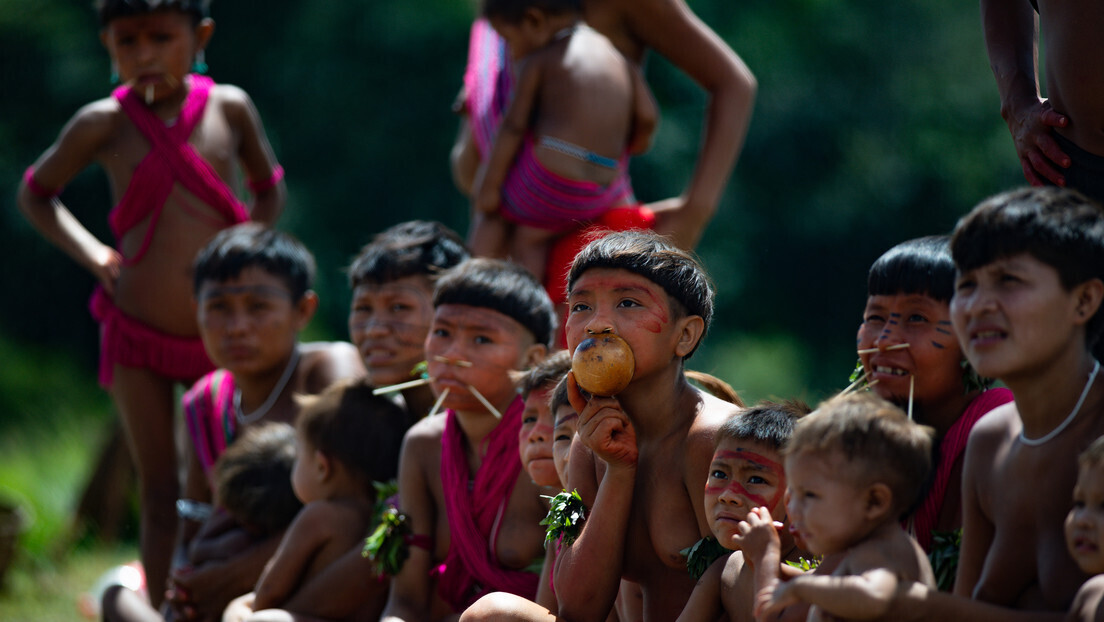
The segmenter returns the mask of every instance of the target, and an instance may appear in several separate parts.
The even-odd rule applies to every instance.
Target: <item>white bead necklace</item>
[[[1099,361],[1094,361],[1094,365],[1092,370],[1080,396],[1073,409],[1066,419],[1049,433],[1036,439],[1028,439],[1021,428],[1019,439],[1023,444],[1030,446],[1038,446],[1046,443],[1054,438],[1070,425],[1077,416],[1097,375],[1101,366]]]
[[[298,347],[295,347],[283,373],[263,404],[258,409],[246,415],[241,408],[241,392],[240,388],[235,387],[233,395],[233,406],[237,421],[242,425],[247,425],[262,419],[272,407],[285,388],[298,362],[300,354]]]

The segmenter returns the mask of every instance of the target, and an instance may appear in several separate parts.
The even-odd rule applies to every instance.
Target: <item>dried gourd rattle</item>
[[[579,343],[572,356],[572,372],[579,387],[594,395],[603,396],[613,396],[625,389],[632,379],[635,371],[635,360],[632,350],[625,340],[613,333],[602,333],[586,339]]]

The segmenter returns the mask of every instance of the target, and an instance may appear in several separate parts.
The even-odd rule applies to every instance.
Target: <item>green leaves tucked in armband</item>
[[[962,528],[952,531],[932,531],[932,543],[929,558],[939,591],[948,591],[953,589],[960,553]]]
[[[822,560],[822,556],[814,556],[813,558],[807,559],[803,557],[799,557],[798,561],[796,562],[785,560],[784,563],[789,566],[806,572],[810,572],[814,570],[818,567]]]
[[[690,547],[679,552],[687,558],[687,571],[695,580],[699,579],[717,559],[732,552],[721,545],[714,536],[706,536]]]
[[[586,508],[576,489],[570,493],[564,491],[552,497],[544,497],[550,499],[550,506],[547,516],[538,524],[546,526],[546,533],[545,544],[550,543],[562,537],[563,545],[570,546],[577,539],[585,520]]]
[[[379,522],[372,534],[366,539],[362,554],[373,562],[374,570],[376,577],[394,576],[398,574],[409,555],[409,539],[411,531],[406,515],[400,512],[395,507],[389,507],[379,516]]]

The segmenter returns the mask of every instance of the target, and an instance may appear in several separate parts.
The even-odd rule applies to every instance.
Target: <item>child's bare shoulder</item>
[[[308,393],[318,393],[338,380],[364,375],[363,364],[358,351],[351,343],[340,341],[332,342],[317,342],[301,343],[299,347],[302,358],[302,370],[305,374],[305,386]]]
[[[105,143],[111,139],[118,133],[121,123],[125,122],[126,116],[119,104],[114,98],[108,97],[91,102],[81,107],[73,116],[62,131],[63,140],[74,140],[94,146]]]
[[[834,574],[860,574],[871,570],[882,569],[888,570],[904,581],[918,581],[934,587],[934,577],[926,555],[916,542],[895,524],[887,532],[879,536],[871,537],[852,547]]]
[[[724,422],[741,411],[739,406],[718,398],[704,391],[694,388],[699,398],[696,409],[692,414],[694,418],[690,431],[691,437],[702,437],[711,444],[714,442],[714,434]]]
[[[992,458],[997,448],[1012,441],[1022,426],[1014,402],[1010,402],[994,409],[979,419],[971,431],[967,442],[966,463],[970,464],[972,460],[981,462],[985,465],[992,465]]]
[[[229,84],[217,84],[210,90],[209,101],[217,106],[231,123],[235,125],[241,123],[252,122],[256,115],[254,104],[248,94],[242,88]]]
[[[418,451],[425,450],[440,452],[441,444],[444,435],[445,415],[435,415],[420,420],[407,431],[404,442],[404,447],[408,450]]]
[[[1104,622],[1104,575],[1096,575],[1084,583],[1075,595],[1074,601],[1067,617],[1067,622]]]

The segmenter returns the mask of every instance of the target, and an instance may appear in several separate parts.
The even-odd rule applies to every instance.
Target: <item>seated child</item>
[[[248,613],[284,605],[301,584],[341,557],[353,546],[362,542],[374,522],[377,501],[372,481],[386,481],[395,478],[402,436],[407,428],[405,413],[392,400],[372,394],[373,387],[362,380],[335,384],[319,395],[302,398],[302,409],[296,426],[299,453],[291,479],[296,494],[305,505],[285,534],[276,553],[267,565],[257,584],[253,598],[239,601],[242,608],[226,619],[243,619]],[[356,619],[377,619],[382,609],[384,590],[377,590],[377,602],[366,602]],[[308,608],[293,613],[310,616],[316,613]]]
[[[1066,517],[1065,531],[1068,550],[1083,572],[1093,576],[1078,589],[1068,620],[1072,622],[1096,622],[1104,618],[1104,509],[1104,437],[1099,437],[1078,458],[1078,475],[1073,494],[1073,506]]]
[[[590,243],[576,258],[569,277],[568,345],[572,351],[586,337],[611,331],[626,340],[635,355],[635,372],[629,385],[615,397],[583,396],[572,379],[567,388],[578,417],[578,442],[573,444],[567,483],[579,493],[589,511],[575,542],[562,548],[556,561],[555,584],[559,615],[568,619],[604,620],[614,606],[624,577],[640,588],[643,621],[674,620],[682,610],[696,582],[688,575],[683,551],[710,532],[701,497],[707,479],[717,429],[739,409],[691,386],[684,377],[684,361],[697,349],[713,314],[713,291],[706,273],[694,258],[653,233],[619,231]],[[516,619],[545,619],[548,609],[497,593],[465,611],[465,620]]]
[[[523,466],[534,483],[543,488],[552,488],[551,494],[555,494],[564,488],[561,478],[557,471],[553,454],[553,431],[554,421],[551,406],[552,396],[557,386],[571,368],[571,353],[561,349],[547,358],[523,376],[519,385],[524,405],[521,428],[519,432],[519,448]]]
[[[365,364],[369,381],[378,388],[413,380],[415,367],[425,359],[424,346],[433,313],[432,298],[434,281],[446,270],[468,258],[469,254],[460,236],[440,223],[430,221],[414,220],[395,225],[379,233],[361,249],[347,270],[352,296],[348,322],[350,338],[359,350]],[[426,384],[400,390],[412,422],[429,412],[434,400],[431,389]]]
[[[934,478],[920,505],[908,518],[909,529],[925,551],[932,551],[933,532],[951,532],[962,527],[961,490],[962,470],[967,439],[975,423],[989,411],[1012,400],[1012,392],[1005,388],[987,389],[992,380],[979,377],[966,360],[953,332],[950,319],[950,301],[954,292],[955,266],[949,250],[949,236],[930,236],[899,243],[876,260],[868,272],[868,295],[856,341],[864,374],[874,393],[910,412],[914,421],[935,429]]]
[[[767,508],[772,522],[786,525],[787,519],[784,498],[786,479],[780,454],[792,435],[795,423],[810,410],[803,402],[789,401],[780,403],[763,402],[732,417],[720,427],[704,495],[704,507],[714,539],[724,551],[715,551],[700,562],[693,551],[687,567],[700,578],[679,618],[679,622],[712,622],[724,613],[731,622],[752,621],[755,595],[754,569],[740,550],[743,536],[738,530],[739,522],[747,520],[749,511],[757,507]],[[780,533],[781,560],[796,562],[806,553],[797,546],[786,529]]]
[[[954,595],[934,594],[919,585],[900,591],[895,611],[917,620],[1060,620],[1069,609],[1079,586],[1089,578],[1066,550],[1063,525],[1077,475],[1077,465],[1068,457],[1079,454],[1104,431],[1104,383],[1096,382],[1099,364],[1091,354],[1104,322],[1099,310],[1104,291],[1104,215],[1100,207],[1075,191],[1053,187],[1015,189],[984,200],[957,224],[950,243],[958,274],[951,310],[953,327],[968,359],[979,374],[1001,380],[1015,395],[1015,403],[998,408],[977,423],[968,441],[963,478],[963,536]]]
[[[571,404],[568,397],[566,374],[556,385],[551,394],[549,408],[553,415],[553,432],[552,455],[557,475],[563,490],[571,490],[567,477],[569,460],[572,444],[575,438],[578,424],[578,416]]]
[[[788,445],[782,450],[789,495],[786,508],[791,530],[799,536],[813,555],[843,554],[831,576],[801,575],[782,582],[775,576],[762,585],[756,601],[757,614],[770,615],[798,602],[810,603],[809,619],[837,618],[858,619],[895,619],[886,615],[898,583],[917,581],[934,587],[934,576],[926,556],[915,540],[902,529],[899,521],[919,499],[921,487],[931,468],[931,429],[910,422],[903,411],[873,394],[859,393],[832,398],[798,422]],[[776,539],[756,567],[776,567],[781,550]]]
[[[628,155],[646,151],[658,112],[639,71],[603,36],[582,23],[582,0],[483,0],[482,11],[505,42],[513,59],[520,60],[511,102],[505,112],[491,151],[473,186],[474,207],[470,244],[475,255],[500,257],[508,255],[543,279],[552,239],[600,216],[612,208],[635,203],[628,172]]]
[[[532,599],[536,592],[539,566],[544,552],[544,530],[540,523],[547,509],[519,458],[518,440],[523,404],[510,373],[528,368],[544,359],[556,327],[551,303],[539,283],[521,267],[492,259],[469,259],[438,279],[434,295],[435,314],[425,349],[433,391],[443,398],[444,415],[422,419],[410,429],[404,440],[399,469],[400,508],[407,514],[414,544],[402,568],[391,580],[391,590],[383,618],[402,620],[438,620],[458,614],[486,591],[503,590]]]
[[[230,551],[244,550],[253,541],[282,533],[303,506],[291,486],[291,476],[296,458],[295,428],[285,423],[263,422],[249,428],[220,456],[215,466],[216,506],[227,513],[233,520],[222,525],[241,527],[227,530],[219,537],[211,533],[197,534],[190,551],[191,562],[198,565],[209,561],[221,559]],[[217,524],[213,520],[203,526]]]

